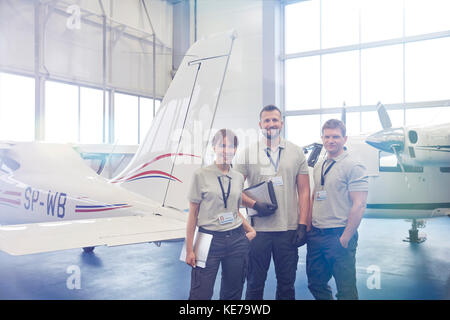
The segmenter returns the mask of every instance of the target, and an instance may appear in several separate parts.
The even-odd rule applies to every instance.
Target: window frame
[[[359,105],[345,106],[347,113],[352,112],[359,112],[359,133],[364,132],[362,117],[364,112],[376,111],[376,104],[372,105],[363,105],[361,91],[362,84],[361,71],[361,56],[362,50],[397,45],[402,45],[402,101],[384,104],[387,110],[403,110],[403,121],[402,125],[406,125],[406,114],[407,110],[418,109],[425,109],[437,107],[450,107],[450,96],[446,99],[442,100],[406,102],[405,91],[405,85],[407,81],[405,68],[406,54],[406,47],[408,43],[423,42],[429,40],[450,37],[450,30],[446,30],[416,35],[405,35],[405,5],[403,2],[403,27],[402,36],[397,38],[379,40],[363,43],[361,41],[361,15],[360,13],[359,36],[359,43],[330,48],[322,49],[322,42],[319,49],[315,50],[291,53],[285,54],[286,44],[286,24],[286,11],[288,6],[305,0],[287,0],[282,2],[281,7],[281,18],[280,20],[282,33],[280,42],[281,50],[280,60],[283,76],[281,79],[280,93],[281,109],[283,112],[283,117],[286,124],[289,117],[295,116],[319,114],[321,124],[323,115],[341,113],[342,106],[329,107],[323,105],[323,93],[322,80],[323,72],[322,57],[329,54],[340,53],[350,51],[359,51],[359,71],[360,75],[359,84]],[[290,85],[286,83],[286,61],[298,58],[309,57],[312,56],[320,56],[319,76],[320,78],[320,106],[316,109],[309,108],[309,109],[295,107],[286,105],[286,87]],[[286,137],[288,134],[288,126],[283,133]],[[320,18],[322,21],[322,7],[320,10]],[[320,0],[320,7],[322,6],[322,1]]]

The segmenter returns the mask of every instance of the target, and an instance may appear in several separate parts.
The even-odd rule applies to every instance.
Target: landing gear
[[[418,227],[419,228],[424,228],[425,226],[425,221],[423,220],[416,221],[418,220],[414,219],[412,221],[412,229],[409,230],[409,237],[403,240],[404,242],[417,243],[421,243],[425,241],[426,239],[426,235],[419,235]]]
[[[94,251],[95,247],[93,246],[91,247],[84,247],[83,249],[84,253],[92,253]]]

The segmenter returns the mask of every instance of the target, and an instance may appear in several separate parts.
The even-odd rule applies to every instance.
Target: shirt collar
[[[218,176],[216,177],[225,177],[225,176],[229,178],[230,179],[232,179],[231,174],[232,167],[231,169],[231,166],[227,174],[225,174],[217,167],[215,163],[214,162],[211,166],[212,171]]]
[[[344,150],[343,153],[342,153],[338,156],[334,158],[331,158],[336,162],[338,162],[343,159],[347,156],[348,156],[348,151],[346,150]],[[329,160],[327,157],[327,161]]]

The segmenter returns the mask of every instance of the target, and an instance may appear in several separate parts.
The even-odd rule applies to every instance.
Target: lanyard
[[[335,160],[331,159],[332,162],[331,163],[327,168],[324,174],[324,167],[326,163],[326,161],[323,163],[321,173],[321,185],[323,186],[325,181],[325,177],[326,175],[330,170],[336,162]]]
[[[274,168],[276,172],[278,172],[278,168],[281,154],[281,148],[279,148],[279,152],[277,160],[277,161],[275,164],[274,162],[268,150],[267,148],[266,150],[266,154]]]
[[[217,177],[222,193],[224,204],[225,210],[227,207],[227,201],[229,197],[230,193],[231,183],[231,178],[228,179],[228,189],[226,195],[220,177]]]

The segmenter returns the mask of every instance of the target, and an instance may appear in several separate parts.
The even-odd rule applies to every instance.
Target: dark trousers
[[[243,287],[248,268],[248,257],[249,243],[242,226],[230,231],[218,232],[212,232],[200,229],[201,232],[213,234],[213,238],[211,244],[208,255],[205,268],[196,267],[192,268],[191,277],[191,286],[189,300],[211,300],[215,282],[220,263],[222,266],[222,276],[220,294],[220,300],[240,300],[242,296]]]
[[[263,298],[265,283],[272,256],[273,257],[277,281],[276,300],[291,300],[295,299],[295,289],[294,285],[296,277],[298,258],[298,248],[292,244],[292,240],[296,231],[277,232],[257,232],[256,237],[250,242],[249,265],[247,280],[246,300],[262,300]]]
[[[343,248],[339,240],[345,228],[319,229],[314,228],[308,233],[307,240],[307,247],[306,268],[308,280],[308,287],[313,296],[318,300],[333,300],[331,288],[327,284],[333,275],[336,283],[337,291],[336,298],[344,300],[349,300],[358,299],[358,294],[356,284],[356,274],[355,259],[358,236],[357,231],[350,241],[347,248]]]

